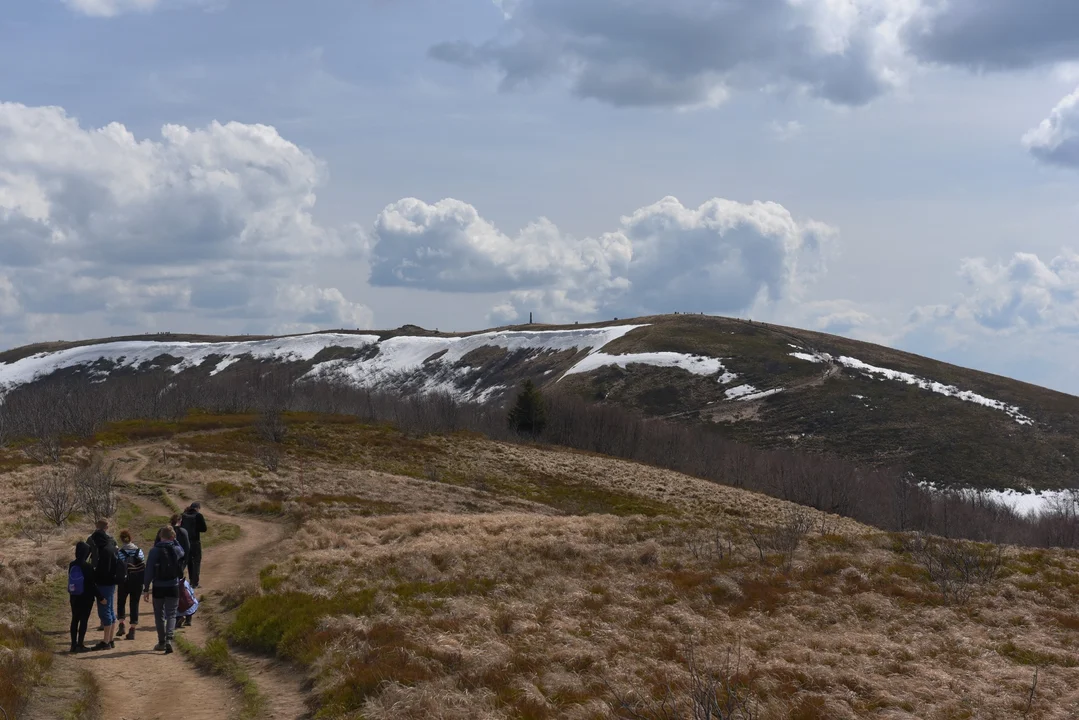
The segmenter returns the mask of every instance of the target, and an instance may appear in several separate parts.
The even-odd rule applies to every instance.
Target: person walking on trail
[[[91,649],[96,650],[114,649],[114,640],[117,627],[115,608],[115,602],[117,579],[122,571],[126,578],[126,569],[118,562],[118,548],[114,538],[107,531],[110,523],[104,519],[99,519],[96,523],[96,529],[86,542],[90,547],[90,563],[93,568],[93,581],[103,599],[99,601],[97,608],[104,635],[102,640]]]
[[[182,526],[188,533],[190,545],[190,554],[187,564],[190,583],[193,588],[199,588],[202,555],[201,534],[207,532],[207,526],[205,518],[201,512],[201,503],[196,501],[192,503],[184,512],[182,518]]]
[[[96,601],[100,602],[104,601],[104,596],[100,594],[93,580],[94,570],[90,563],[91,545],[81,541],[75,545],[75,560],[69,564],[68,575],[68,589],[71,611],[70,637],[71,641],[70,653],[78,653],[90,651],[84,644],[89,625],[89,619]]]
[[[183,550],[176,542],[176,531],[171,525],[161,529],[158,535],[158,540],[148,555],[143,580],[143,599],[148,602],[152,599],[158,643],[153,650],[167,654],[172,653],[182,571]]]
[[[126,564],[126,581],[118,585],[117,596],[117,615],[119,623],[118,637],[124,637],[128,640],[134,640],[139,622],[140,599],[146,566],[144,553],[138,546],[133,543],[130,531],[125,529],[121,531],[119,536],[122,544],[118,552],[119,562]],[[129,602],[130,608],[130,625],[125,634],[126,609]]]
[[[176,541],[183,550],[183,556],[181,562],[182,569],[186,572],[188,565],[191,550],[190,537],[187,531],[182,525],[182,515],[178,514],[173,514],[170,519],[170,525],[174,530]]]

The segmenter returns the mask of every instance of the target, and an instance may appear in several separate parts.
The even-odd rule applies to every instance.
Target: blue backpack
[[[68,586],[68,591],[70,595],[77,595],[82,596],[85,592],[85,576],[81,566],[77,564],[74,564],[69,567]]]

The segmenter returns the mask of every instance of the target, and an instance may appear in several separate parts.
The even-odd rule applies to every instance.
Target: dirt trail
[[[140,626],[135,641],[118,640],[115,650],[76,656],[76,660],[95,674],[103,689],[103,717],[127,720],[153,720],[177,717],[177,713],[187,720],[220,720],[234,714],[240,707],[239,695],[224,679],[203,674],[186,661],[179,652],[169,656],[151,651],[157,641],[152,610],[144,604],[140,611]],[[226,515],[209,509],[204,501],[202,511],[209,523],[232,523],[242,528],[239,539],[204,549],[199,595],[203,603],[192,627],[177,632],[201,646],[210,638],[205,616],[214,609],[216,591],[255,581],[263,559],[285,534],[281,525],[236,515]],[[302,674],[289,671],[266,659],[233,653],[244,665],[267,701],[267,708],[262,717],[295,720],[307,714],[303,699]],[[140,474],[151,462],[147,454],[153,446],[126,449],[124,462],[120,463],[121,479],[133,485],[143,484]],[[133,493],[128,498],[146,512],[154,514],[169,514],[169,510],[157,500]],[[172,484],[192,498],[201,496],[201,490],[194,485]]]

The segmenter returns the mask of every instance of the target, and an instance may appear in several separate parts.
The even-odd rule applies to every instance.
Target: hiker
[[[148,602],[152,599],[158,643],[153,650],[169,654],[173,652],[172,642],[174,635],[179,596],[179,585],[182,575],[183,550],[176,541],[176,530],[171,526],[165,526],[158,532],[158,541],[148,555],[143,581],[143,599]]]
[[[96,601],[104,602],[104,596],[100,594],[93,580],[94,570],[90,563],[91,547],[85,542],[79,541],[75,547],[75,560],[69,564],[68,581],[68,589],[71,612],[70,637],[71,641],[70,653],[78,653],[90,651],[85,645],[85,639],[88,629],[90,616]]]
[[[126,581],[118,585],[117,596],[117,614],[119,623],[118,636],[124,637],[128,640],[134,640],[139,622],[140,597],[145,571],[145,556],[142,550],[134,544],[130,530],[121,530],[119,537],[122,544],[118,553],[118,561],[127,565],[127,574]],[[130,605],[130,626],[125,635],[125,624],[128,601]]]
[[[176,541],[183,550],[181,564],[181,568],[186,571],[191,552],[190,537],[187,531],[182,525],[182,516],[179,514],[173,514],[170,519],[170,525],[174,530]]]
[[[201,534],[207,532],[207,526],[205,518],[201,512],[201,502],[193,502],[184,512],[182,518],[182,526],[188,533],[190,544],[190,554],[187,562],[188,574],[192,587],[196,589],[199,587],[202,554],[201,539]]]
[[[115,611],[115,602],[117,575],[121,570],[127,570],[117,561],[118,549],[114,538],[107,532],[109,524],[105,518],[96,521],[96,530],[87,540],[90,549],[90,563],[93,568],[93,581],[104,601],[100,601],[97,607],[104,639],[91,649],[96,650],[114,649],[114,640],[117,627]]]

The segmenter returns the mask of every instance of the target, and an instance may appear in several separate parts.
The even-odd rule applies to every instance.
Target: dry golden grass
[[[839,540],[834,536],[811,536],[789,574],[760,559],[735,526],[721,527],[717,552],[714,529],[693,522],[605,516],[562,517],[516,514],[461,516],[438,514],[327,521],[303,525],[288,548],[290,558],[263,575],[272,600],[239,615],[240,628],[261,627],[300,595],[327,600],[342,593],[369,593],[351,600],[353,613],[328,614],[316,629],[277,647],[286,654],[314,663],[329,715],[398,718],[616,717],[617,698],[644,700],[689,686],[688,653],[704,668],[723,667],[732,648],[738,658],[739,679],[757,699],[761,718],[1009,718],[1020,717],[1027,703],[1035,664],[1042,667],[1029,718],[1073,718],[1079,710],[1074,621],[1064,594],[1048,599],[1063,578],[1079,581],[1079,560],[1057,552],[1028,576],[1031,558],[1012,552],[1005,576],[964,606],[946,606],[922,570],[896,551],[886,536]],[[273,632],[259,639],[273,645]]]
[[[277,472],[265,470],[245,429],[175,436],[155,447],[143,478],[187,487],[200,482],[215,506],[278,515],[297,526],[255,588],[245,586],[221,601],[235,643],[278,653],[309,667],[326,718],[662,718],[660,702],[676,706],[674,717],[692,717],[689,704],[693,682],[715,672],[718,695],[748,697],[759,720],[830,718],[1039,718],[1050,720],[1079,717],[1079,612],[1073,606],[1079,583],[1079,553],[1008,549],[1001,574],[964,604],[946,603],[929,576],[896,538],[834,516],[808,513],[811,529],[788,562],[765,543],[764,558],[753,539],[788,520],[794,508],[784,502],[673,473],[581,453],[495,443],[472,437],[409,438],[391,429],[343,423],[292,427]],[[65,563],[73,534],[51,535],[44,551],[25,538],[0,542],[0,587],[30,587]],[[28,486],[39,469],[23,467],[0,476],[0,500],[21,516],[29,511]],[[18,524],[8,512],[0,531],[10,537]],[[1038,687],[1027,709],[1035,667]]]

